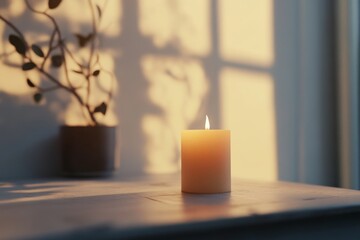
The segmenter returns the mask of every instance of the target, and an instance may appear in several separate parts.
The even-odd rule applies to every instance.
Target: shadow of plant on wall
[[[0,47],[0,70],[1,74],[0,85],[0,130],[2,134],[0,141],[0,179],[5,179],[39,177],[50,177],[58,175],[60,171],[60,153],[59,124],[71,125],[115,125],[117,120],[112,99],[116,98],[117,82],[113,72],[115,51],[106,44],[110,41],[115,41],[118,34],[113,28],[117,28],[118,12],[112,2],[91,0],[76,1],[26,1],[20,0],[12,1],[8,0],[0,2],[0,30],[2,37]],[[83,9],[80,16],[71,13]],[[77,93],[83,104],[74,96],[73,91]],[[94,34],[93,24],[96,24],[96,33]],[[95,121],[91,118],[89,110],[94,117]],[[92,59],[90,62],[90,54],[92,50]]]
[[[118,134],[121,140],[121,165],[119,174],[131,176],[147,173],[173,173],[179,170],[179,142],[181,130],[189,128],[203,128],[205,114],[209,114],[213,128],[230,128],[234,136],[242,137],[232,139],[234,159],[241,159],[233,164],[239,175],[246,173],[254,175],[247,167],[241,167],[248,158],[243,149],[249,144],[263,150],[250,153],[253,159],[255,154],[261,163],[266,161],[275,166],[276,156],[269,158],[266,149],[270,149],[274,153],[276,138],[275,134],[262,135],[264,129],[271,134],[277,129],[271,124],[275,115],[273,104],[275,77],[271,63],[265,66],[269,56],[275,56],[272,42],[272,0],[264,4],[258,1],[248,6],[241,1],[192,0],[135,0],[109,1],[93,0],[93,11],[96,21],[100,17],[96,3],[102,10],[97,34],[101,41],[96,41],[96,47],[101,48],[99,66],[93,67],[91,72],[87,70],[88,50],[92,40],[91,11],[87,11],[89,0],[62,1],[59,7],[45,11],[58,19],[64,42],[68,44],[70,53],[80,57],[78,61],[84,61],[85,71],[83,75],[80,68],[70,57],[66,59],[69,64],[69,76],[77,92],[86,99],[86,73],[94,90],[99,87],[101,94],[91,99],[90,110],[94,111],[103,102],[107,103],[105,117],[100,111],[93,114],[100,124],[121,120]],[[0,130],[6,129],[8,122],[14,129],[18,123],[28,134],[55,130],[58,121],[79,125],[78,119],[86,119],[80,124],[91,124],[91,118],[86,108],[81,106],[69,92],[58,88],[36,69],[21,71],[23,58],[9,41],[9,34],[21,36],[5,25],[0,27],[4,40],[0,46],[4,51],[3,60],[17,72],[11,75],[1,64],[2,80],[0,86],[4,104],[0,108],[13,111],[12,115],[0,116]],[[25,35],[28,50],[37,65],[44,61],[38,48],[32,49],[31,44],[37,44],[46,57],[49,40],[53,32],[53,26],[46,16],[26,10],[26,6],[22,0],[0,1],[1,15],[8,17],[21,31],[31,29]],[[67,84],[63,61],[61,67],[52,67],[51,56],[62,54],[59,47],[47,58],[45,66],[51,75]],[[38,89],[56,88],[60,91],[51,90],[43,92],[39,107],[33,106],[30,98]],[[47,0],[37,1],[27,0],[38,11],[50,8]],[[112,70],[119,81],[113,81],[110,75],[105,73],[102,66]],[[109,89],[113,90],[116,104],[108,105]],[[23,117],[22,105],[26,105],[26,112],[30,116],[16,121],[11,119]],[[249,126],[254,124],[254,119],[259,121],[257,135]],[[261,58],[247,63],[249,55]],[[246,12],[253,21],[243,21]],[[9,154],[5,152],[0,158],[6,161]],[[260,165],[255,161],[249,162],[253,167]],[[260,153],[266,155],[266,160],[262,160]],[[100,68],[99,76],[94,74]],[[34,109],[42,113],[38,116]],[[252,143],[244,142],[252,138]],[[77,90],[83,83],[85,87]],[[54,45],[60,39],[55,38]],[[96,53],[92,59],[96,62]],[[254,26],[255,31],[247,26]],[[106,31],[110,25],[111,32]],[[19,79],[22,73],[25,78]],[[122,88],[116,89],[119,83]],[[108,24],[109,16],[112,22]],[[251,134],[249,138],[245,131]]]
[[[14,24],[2,15],[0,15],[0,19],[13,31],[8,37],[8,42],[13,46],[14,50],[3,55],[3,63],[8,66],[19,67],[25,72],[26,82],[29,87],[35,90],[33,98],[36,103],[40,103],[42,101],[44,94],[60,89],[70,94],[77,102],[80,105],[84,119],[86,119],[87,125],[100,125],[98,114],[106,115],[109,103],[112,100],[114,76],[112,72],[107,70],[102,66],[99,48],[99,25],[102,19],[103,13],[103,9],[98,5],[88,0],[88,9],[91,13],[91,29],[90,33],[74,33],[77,41],[77,46],[66,39],[59,26],[58,21],[52,14],[59,6],[63,0],[48,0],[46,10],[39,10],[41,7],[34,7],[26,0],[26,6],[29,11],[46,19],[46,21],[52,25],[50,34],[42,42],[33,42],[27,39],[24,33]],[[40,83],[35,83],[29,75],[28,71],[36,71],[41,77]],[[103,76],[111,81],[107,88],[96,84]],[[102,92],[102,96],[97,98],[93,96],[95,91]],[[14,61],[10,60],[13,54],[18,54],[18,58]],[[43,84],[44,80],[49,83]]]

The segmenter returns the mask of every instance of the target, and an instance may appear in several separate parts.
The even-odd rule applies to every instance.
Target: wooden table
[[[12,182],[0,182],[0,239],[144,239],[202,239],[240,239],[317,239],[324,237],[328,239],[360,239],[360,192],[352,190],[279,182],[256,182],[233,179],[232,192],[227,194],[199,195],[181,193],[178,177],[159,178],[137,181],[128,181],[112,179],[104,180],[65,180],[67,179]]]

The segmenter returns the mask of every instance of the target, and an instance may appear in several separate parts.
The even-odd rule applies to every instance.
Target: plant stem
[[[95,46],[95,36],[97,36],[97,31],[95,19],[94,7],[91,0],[88,0],[88,2],[92,18],[92,33],[91,44],[90,48],[89,59],[87,67],[88,72],[86,76],[87,86],[87,90],[86,103],[89,104],[90,100],[91,88],[91,84],[90,77],[92,74],[92,62]]]
[[[70,55],[70,57],[81,70],[83,70],[84,66],[79,62],[77,60],[72,53],[68,48],[65,43],[64,46],[63,44],[64,49],[68,55],[69,57]]]
[[[44,57],[43,61],[41,65],[41,68],[43,68],[47,60],[50,55],[50,54],[54,48],[53,47],[52,45],[53,43],[56,32],[56,30],[54,29],[51,35],[48,48],[49,48],[46,55]]]
[[[93,112],[90,107],[89,105],[84,103],[81,97],[76,91],[74,88],[70,88],[64,85],[58,80],[50,74],[43,69],[37,66],[36,65],[36,69],[45,76],[51,81],[53,82],[59,87],[67,91],[73,95],[77,100],[81,106],[85,107],[93,123],[89,124],[94,126],[99,124],[96,119]]]
[[[78,94],[76,90],[73,86],[70,80],[69,75],[69,69],[68,69],[66,57],[65,52],[65,44],[58,24],[56,20],[50,15],[45,11],[39,11],[35,9],[29,4],[28,0],[25,0],[26,4],[29,10],[33,11],[32,12],[46,16],[52,22],[54,26],[54,31],[57,33],[58,37],[58,41],[60,46],[60,50],[63,57],[63,64],[65,75],[66,80],[69,85],[69,88],[64,85],[63,85],[56,79],[42,69],[37,67],[38,70],[44,74],[50,79],[49,77],[52,77],[52,80],[66,87],[65,89],[69,91],[69,92],[73,94],[80,104],[80,105],[86,109],[89,116],[91,120],[90,125],[98,125],[98,123],[90,106],[88,102],[84,102],[80,95]]]
[[[77,61],[72,52],[68,49],[62,36],[62,34],[56,19],[47,13],[47,11],[39,11],[35,9],[29,4],[28,0],[24,0],[28,9],[34,13],[46,16],[52,23],[54,27],[48,45],[48,50],[40,65],[35,65],[35,69],[47,78],[47,79],[56,85],[52,87],[46,88],[37,87],[37,89],[43,92],[52,91],[58,89],[63,89],[73,95],[80,105],[83,111],[87,111],[87,116],[84,115],[88,121],[89,125],[99,125],[95,115],[96,114],[90,105],[91,81],[94,68],[98,64],[98,57],[93,65],[93,60],[95,52],[96,39],[98,32],[94,7],[92,0],[88,0],[92,18],[92,32],[91,43],[88,62],[86,66]],[[51,54],[54,49],[59,48],[63,58],[63,68],[65,75],[66,83],[61,82],[60,80],[45,70],[45,65]],[[69,57],[77,64],[81,71],[81,75],[84,77],[87,84],[86,89],[86,96],[82,96],[72,84],[70,80],[67,56]],[[29,47],[22,32],[13,24],[1,15],[0,14],[0,19],[18,34],[22,38],[28,50]],[[33,62],[31,52],[28,52],[23,55],[23,61],[27,60]],[[108,97],[108,104],[112,96],[111,88]],[[54,46],[55,37],[57,37],[56,43]]]
[[[27,42],[25,40],[24,36],[20,31],[18,28],[5,18],[1,15],[0,14],[0,19],[3,21],[17,33],[22,39],[26,45],[27,49],[28,47]]]
[[[25,1],[25,2],[29,10],[35,13],[43,15],[47,17],[53,24],[56,32],[58,36],[58,41],[60,44],[60,50],[63,57],[63,59],[64,63],[63,63],[65,75],[67,81],[70,87],[73,87],[70,80],[68,73],[68,70],[65,56],[65,52],[63,48],[63,40],[61,32],[59,26],[54,18],[45,11],[39,11],[35,9],[29,4],[28,0]]]

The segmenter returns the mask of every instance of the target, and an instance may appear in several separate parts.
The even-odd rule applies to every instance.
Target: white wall
[[[213,128],[225,127],[232,129],[233,147],[233,175],[243,177],[270,180],[277,179],[331,185],[337,185],[337,164],[335,108],[335,51],[334,2],[305,0],[299,1],[276,0],[260,1],[218,1],[212,0],[194,1],[141,1],[125,0],[119,2],[117,16],[113,16],[118,32],[103,35],[103,45],[117,79],[117,92],[113,112],[119,123],[119,154],[122,163],[118,174],[125,176],[178,171],[179,149],[178,145],[180,130],[187,128],[202,128],[205,112],[209,115]],[[0,79],[0,179],[55,176],[59,171],[58,125],[66,120],[67,114],[59,114],[58,108],[67,107],[70,100],[59,93],[49,97],[47,104],[38,107],[33,104],[27,90],[20,92],[6,86],[7,79]],[[32,18],[27,13],[15,18],[18,24],[23,24]],[[1,15],[5,11],[9,14],[17,11],[8,11],[10,1],[3,1],[0,6]],[[237,7],[239,12],[258,8],[246,19],[243,14],[237,14]],[[59,99],[61,104],[52,104]],[[257,125],[248,126],[252,122]]]

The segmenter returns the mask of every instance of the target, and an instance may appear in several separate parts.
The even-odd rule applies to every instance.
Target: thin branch
[[[43,68],[52,51],[56,48],[51,45],[53,45],[54,37],[55,39],[56,30],[54,29],[51,35],[48,48],[47,54],[45,56],[43,61],[41,65],[41,68]]]
[[[66,44],[63,45],[65,52],[66,50],[66,52],[75,63],[77,66],[78,64],[78,67],[82,70],[84,67],[81,63],[77,61],[77,60],[72,53],[68,48],[66,45]]]
[[[79,95],[73,89],[63,84],[57,79],[54,77],[49,73],[40,67],[36,65],[36,69],[45,76],[52,82],[54,83],[59,87],[75,95]],[[83,102],[81,97],[78,99],[81,105],[83,105]]]
[[[61,32],[56,20],[50,15],[45,11],[39,11],[35,9],[29,4],[28,0],[25,1],[27,6],[31,11],[35,13],[44,15],[45,16],[49,19],[50,19],[53,24],[58,36],[58,40],[60,44],[60,50],[63,57],[63,61],[64,61],[63,65],[64,67],[65,77],[70,87],[72,88],[72,85],[69,77],[68,72],[67,64],[65,56],[65,52],[63,48],[63,40]]]
[[[28,47],[26,42],[25,39],[24,35],[22,34],[18,28],[5,18],[1,15],[0,14],[0,19],[3,21],[17,33],[24,41],[26,45],[26,47]]]
[[[87,74],[86,79],[87,85],[86,89],[87,93],[86,98],[86,102],[89,106],[90,96],[91,87],[90,82],[90,78]]]
[[[94,118],[94,114],[89,105],[84,103],[81,97],[76,91],[74,88],[69,88],[61,83],[51,75],[42,69],[41,69],[37,67],[38,70],[45,76],[50,80],[55,83],[60,87],[65,90],[71,93],[76,99],[80,104],[81,106],[85,107],[90,117],[92,122],[91,121],[90,125],[98,125],[98,123],[95,117]]]
[[[91,12],[92,20],[92,34],[90,50],[88,65],[88,72],[86,76],[87,84],[87,88],[86,103],[89,104],[91,91],[91,86],[90,77],[92,73],[92,61],[94,53],[95,45],[95,40],[97,35],[97,31],[95,19],[94,7],[92,1],[90,0],[88,0],[89,7]]]
[[[94,125],[98,125],[98,123],[95,117],[93,112],[90,107],[88,103],[84,103],[84,102],[81,96],[77,93],[70,80],[65,51],[65,43],[62,37],[62,35],[58,24],[56,20],[50,15],[45,11],[39,11],[35,9],[29,4],[28,0],[25,1],[27,6],[32,12],[44,15],[45,16],[52,22],[54,26],[54,30],[55,30],[58,36],[58,42],[60,46],[60,50],[63,57],[63,64],[65,75],[66,80],[69,86],[69,87],[66,86],[61,83],[55,78],[49,74],[42,68],[37,67],[37,69],[47,77],[47,78],[56,83],[63,88],[73,94],[80,104],[87,109],[88,114],[90,117],[92,122],[89,124]]]
[[[105,73],[109,75],[110,77],[110,89],[108,90],[103,89],[103,91],[108,93],[108,98],[106,102],[108,105],[111,100],[113,96],[114,87],[115,77],[113,73],[103,68],[100,64],[99,62],[100,69],[102,73]]]
[[[0,20],[1,20],[16,32],[22,39],[25,44],[26,48],[27,49],[28,49],[28,45],[26,41],[24,36],[18,28],[13,24],[1,15],[0,16]],[[12,66],[13,67],[17,65],[12,63],[6,62],[7,63],[3,62],[9,66]],[[24,62],[24,58],[26,55],[25,53],[22,59],[22,65]]]
[[[97,125],[99,124],[95,116],[95,112],[89,104],[91,87],[91,80],[93,72],[93,68],[98,64],[98,58],[93,65],[93,62],[96,48],[96,44],[98,33],[96,18],[94,6],[92,0],[87,0],[91,11],[92,21],[92,34],[89,58],[87,62],[87,66],[85,66],[79,62],[68,48],[63,37],[58,23],[56,19],[47,13],[48,8],[44,11],[39,11],[32,7],[28,0],[25,0],[27,8],[34,13],[46,16],[52,23],[54,27],[49,40],[48,49],[40,65],[35,64],[35,69],[42,75],[51,82],[55,84],[55,86],[44,88],[37,86],[37,89],[42,92],[47,92],[62,89],[68,92],[75,97],[75,98],[79,103],[83,112],[86,110],[91,121],[88,123],[91,125]],[[63,68],[65,75],[66,83],[61,82],[60,80],[45,70],[45,65],[51,54],[56,48],[60,48],[63,59]],[[81,75],[85,78],[87,85],[86,102],[77,90],[72,84],[70,80],[67,60],[67,56],[77,64],[81,71]],[[24,41],[28,50],[28,46],[24,36],[20,30],[13,24],[1,15],[0,14],[0,19],[4,22],[20,36]],[[28,60],[32,62],[31,52],[26,52],[28,53],[23,55],[22,61]],[[112,96],[112,92],[110,89],[109,93],[108,102],[109,102]],[[113,83],[113,74],[112,76],[111,90]],[[104,70],[105,73],[112,74],[105,70]],[[54,44],[55,40],[57,44]]]

